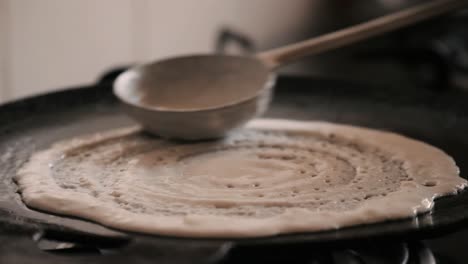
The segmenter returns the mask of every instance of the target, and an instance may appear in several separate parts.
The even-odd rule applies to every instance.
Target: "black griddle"
[[[240,246],[244,247],[293,248],[298,249],[314,245],[318,247],[381,240],[418,240],[445,234],[463,227],[468,223],[468,191],[463,191],[458,195],[437,199],[433,211],[414,218],[340,229],[331,231],[246,239],[206,239],[178,238],[125,233],[109,229],[83,220],[53,215],[29,209],[22,203],[12,178],[18,167],[26,161],[31,153],[48,146],[55,141],[80,135],[133,124],[131,120],[124,115],[111,91],[111,81],[104,80],[97,84],[46,94],[9,103],[0,107],[0,263],[36,263],[41,260],[45,263],[136,263],[154,263],[155,259],[163,263],[183,263],[214,262],[233,247]],[[427,142],[444,150],[454,158],[460,168],[462,177],[467,178],[468,166],[468,93],[453,90],[435,91],[416,89],[405,91],[395,89],[374,87],[332,80],[282,76],[278,80],[274,101],[266,116],[270,117],[305,120],[323,120],[392,131]],[[119,249],[118,253],[105,255],[97,258],[83,254],[73,258],[46,253],[38,248],[37,241],[66,241],[86,248]]]

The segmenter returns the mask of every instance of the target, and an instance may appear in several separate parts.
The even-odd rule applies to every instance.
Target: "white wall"
[[[130,2],[125,0],[82,0],[78,1],[66,0],[42,0],[38,1],[22,0],[8,0],[7,5],[9,18],[8,47],[9,81],[6,94],[10,99],[70,85],[92,82],[99,72],[113,64],[125,63],[132,60],[130,34]],[[108,7],[113,5],[112,12]]]
[[[6,90],[8,86],[7,74],[8,76],[8,60],[7,56],[8,52],[8,37],[7,39],[8,33],[8,19],[7,14],[8,16],[6,1],[0,0],[0,101],[8,96]]]
[[[187,53],[212,51],[216,34],[221,26],[227,25],[255,37],[260,48],[282,43],[286,39],[299,39],[303,28],[310,26],[304,23],[310,11],[312,2],[308,0],[253,0],[249,1],[227,0],[200,0],[196,1],[180,0],[39,0],[0,0],[0,101],[75,85],[91,83],[104,71],[114,66],[123,65]]]

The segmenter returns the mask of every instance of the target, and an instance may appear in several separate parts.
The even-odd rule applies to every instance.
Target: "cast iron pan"
[[[44,148],[55,141],[84,134],[132,124],[133,122],[122,113],[116,100],[111,93],[111,82],[105,80],[96,85],[46,94],[6,104],[0,107],[0,256],[16,260],[21,257],[14,254],[15,250],[21,251],[24,258],[52,258],[36,248],[30,237],[74,242],[103,248],[124,246],[123,251],[127,257],[144,250],[146,255],[156,255],[163,260],[171,254],[172,259],[191,260],[208,256],[214,259],[220,251],[232,246],[256,247],[289,246],[338,244],[356,240],[383,239],[420,239],[438,235],[464,226],[468,221],[468,191],[463,191],[458,195],[438,199],[432,212],[415,218],[360,226],[332,231],[247,239],[202,239],[176,238],[123,233],[82,220],[51,215],[27,208],[22,202],[11,179],[20,165],[25,162],[33,151]],[[444,150],[455,158],[464,178],[468,177],[468,106],[468,93],[453,91],[442,91],[384,89],[330,80],[292,77],[279,77],[274,101],[267,116],[272,117],[306,120],[323,120],[394,131],[432,144]],[[108,262],[118,259],[123,261],[124,256],[105,256]],[[133,263],[148,263],[152,258],[142,258]]]

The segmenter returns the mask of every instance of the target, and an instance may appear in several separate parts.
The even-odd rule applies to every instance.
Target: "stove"
[[[8,177],[27,155],[29,148],[55,140],[57,136],[65,137],[104,129],[109,126],[123,126],[130,121],[122,114],[116,116],[116,103],[111,96],[109,80],[115,73],[110,73],[97,85],[38,97],[0,107],[0,120],[19,123],[13,126],[0,126],[0,153],[8,153],[10,148],[16,150],[13,155],[2,154],[0,161],[0,263],[132,263],[136,264],[157,263],[359,263],[441,263],[456,264],[467,263],[468,253],[464,248],[468,241],[467,219],[468,205],[468,192],[460,194],[457,204],[450,198],[437,200],[433,213],[420,216],[414,221],[397,221],[371,228],[359,228],[328,233],[272,238],[257,241],[215,240],[190,240],[131,234],[124,234],[82,221],[50,215],[25,208],[15,191],[15,187]],[[380,90],[360,84],[356,84],[283,76],[278,79],[277,96],[269,115],[282,118],[290,117],[331,120],[381,128],[390,127],[394,130],[412,136],[421,137],[442,148],[455,157],[463,173],[468,167],[466,132],[468,127],[468,109],[464,106],[468,97],[468,93],[454,90],[444,91],[425,89],[401,92]],[[46,112],[31,119],[31,113],[37,113],[39,108]]]
[[[264,247],[260,246],[238,246],[228,243],[216,247],[212,247],[203,244],[177,249],[170,245],[162,246],[157,248],[149,247],[151,242],[138,239],[134,241],[120,244],[101,246],[88,243],[78,243],[41,238],[39,234],[28,237],[8,239],[0,238],[4,248],[6,243],[11,247],[7,250],[0,250],[2,263],[75,263],[128,263],[132,261],[136,263],[233,263],[262,263],[333,264],[437,264],[450,264],[465,263],[468,258],[468,253],[465,248],[468,241],[468,230],[461,230],[435,239],[402,241],[394,240],[370,240],[349,244],[345,243],[332,245],[281,245]]]

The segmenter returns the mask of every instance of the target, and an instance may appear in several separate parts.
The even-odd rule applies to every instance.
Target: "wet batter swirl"
[[[196,236],[239,237],[273,235],[283,233],[321,230],[411,216],[429,210],[436,196],[454,193],[465,187],[466,181],[458,176],[458,169],[452,159],[440,150],[423,143],[390,133],[329,123],[276,120],[258,120],[249,124],[248,128],[236,132],[222,140],[193,143],[164,141],[142,133],[138,128],[127,128],[57,143],[47,150],[36,153],[19,172],[16,178],[25,202],[32,207],[57,213],[74,215],[96,221],[108,226],[132,231],[183,236]]]

